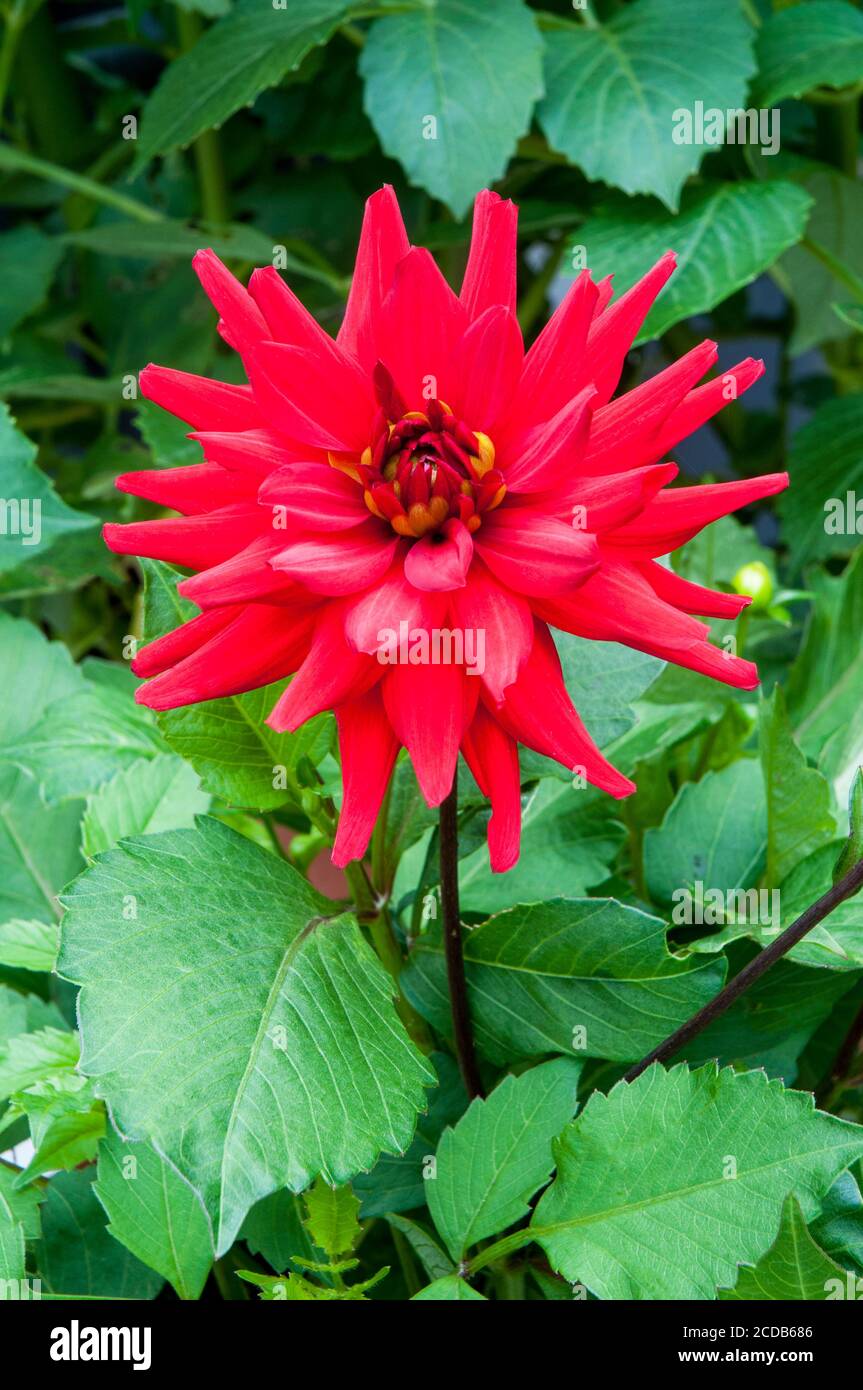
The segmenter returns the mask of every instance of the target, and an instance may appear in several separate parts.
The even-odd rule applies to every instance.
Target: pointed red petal
[[[502,306],[514,314],[516,307],[516,257],[518,210],[512,202],[489,190],[481,190],[475,199],[470,251],[459,298],[471,319],[476,319],[491,306]]]
[[[263,419],[249,387],[229,384],[184,372],[150,364],[139,374],[139,383],[142,394],[172,414],[197,428],[206,427],[216,430],[239,430],[256,429],[263,425]]]
[[[380,355],[378,347],[378,325],[383,304],[391,288],[398,263],[408,252],[410,248],[395,193],[391,186],[386,185],[367,200],[351,288],[343,321],[337,340],[342,348],[356,357],[369,372]]]
[[[336,709],[343,777],[344,793],[332,855],[332,862],[340,867],[363,856],[368,845],[387,787],[399,746],[385,712],[379,689],[376,687],[361,697],[343,704]]]
[[[462,752],[476,780],[492,804],[492,814],[487,831],[492,872],[504,872],[515,864],[519,855],[521,824],[520,776],[517,744],[480,704],[463,740]]]

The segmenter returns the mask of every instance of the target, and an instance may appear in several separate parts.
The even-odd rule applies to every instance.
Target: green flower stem
[[[368,930],[375,951],[397,986],[403,963],[403,957],[394,933],[387,904],[376,898],[361,863],[355,861],[346,866],[345,873],[355,903],[358,919]],[[420,1050],[427,1055],[433,1050],[434,1043],[426,1023],[404,996],[399,988],[396,995],[396,1009],[409,1035]]]
[[[0,145],[0,170],[8,172],[30,174],[47,182],[82,194],[103,205],[111,207],[136,220],[147,223],[157,223],[165,220],[161,212],[78,173],[6,145]]]
[[[26,0],[12,0],[11,4],[3,9],[4,28],[0,48],[0,117],[5,106],[13,64],[21,35],[27,22],[26,14],[27,8]]]
[[[455,1050],[464,1085],[470,1099],[483,1096],[484,1092],[477,1062],[470,1016],[463,956],[458,883],[458,792],[456,771],[451,790],[441,805],[439,828],[440,881],[444,944]]]
[[[203,133],[194,141],[193,148],[201,197],[201,210],[204,220],[215,225],[224,225],[230,221],[228,194],[221,148],[218,132],[212,129]],[[178,35],[183,53],[190,50],[202,35],[204,27],[198,13],[179,8],[177,12]]]

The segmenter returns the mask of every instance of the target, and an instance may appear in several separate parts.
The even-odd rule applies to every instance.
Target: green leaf
[[[831,810],[830,786],[821,774],[807,765],[807,760],[795,742],[789,724],[785,699],[781,687],[776,685],[769,699],[762,703],[759,714],[759,748],[766,795],[767,821],[767,843],[765,881],[767,886],[778,886],[796,864],[836,836],[836,822]]]
[[[36,1248],[37,1269],[46,1292],[76,1296],[147,1299],[155,1297],[163,1283],[162,1277],[145,1266],[110,1234],[106,1226],[105,1213],[95,1195],[90,1173],[84,1170],[58,1174],[49,1182],[42,1209],[42,1237]]]
[[[462,910],[487,913],[511,907],[513,899],[529,902],[544,899],[551,884],[561,896],[580,897],[605,880],[626,836],[613,802],[588,786],[572,786],[572,773],[567,784],[556,778],[543,778],[528,795],[523,806],[520,861],[505,875],[494,874],[490,867],[487,846],[484,842],[460,861],[459,875]]]
[[[863,704],[859,697],[863,675],[863,652],[858,637],[863,625],[863,547],[840,577],[816,570],[807,575],[807,584],[814,598],[802,644],[786,689],[797,741],[807,755],[817,759],[819,767],[834,783],[838,796],[844,800],[860,762],[860,749],[863,744]]]
[[[5,287],[0,310],[0,339],[6,338],[17,324],[40,307],[46,298],[64,249],[55,239],[45,235],[38,227],[24,225],[0,233],[0,282]],[[11,495],[3,491],[4,498]]]
[[[648,829],[644,838],[644,867],[649,894],[655,902],[666,904],[679,900],[674,896],[700,882],[705,890],[746,888],[757,882],[764,869],[767,845],[767,814],[763,778],[758,761],[742,759],[719,771],[707,773],[699,782],[685,782],[659,828]]]
[[[195,771],[179,757],[169,754],[159,754],[151,760],[139,759],[99,788],[88,800],[82,824],[82,846],[85,856],[90,859],[117,843],[120,839],[139,834],[152,834],[168,829],[193,828],[197,814],[207,813],[211,798],[202,791]]]
[[[277,734],[264,724],[286,683],[280,682],[243,695],[205,702],[159,715],[158,725],[167,743],[196,769],[205,790],[232,804],[263,810],[273,809],[290,799],[293,775],[301,758],[308,757],[315,765],[328,751],[332,738],[333,717],[326,714],[315,717],[294,734]],[[163,635],[197,613],[194,606],[175,592],[181,573],[167,565],[149,560],[141,561],[145,579],[145,640],[149,641]]]
[[[45,807],[35,782],[19,769],[0,765],[0,919],[52,921],[59,914],[55,893],[79,871],[82,864],[79,847],[79,828],[82,803],[68,802],[51,808]]]
[[[799,1204],[793,1196],[789,1196],[783,1208],[781,1225],[774,1243],[753,1268],[743,1267],[733,1289],[719,1289],[719,1299],[725,1301],[820,1301],[829,1298],[831,1288],[845,1287],[845,1271],[832,1261],[811,1237]]]
[[[332,1187],[319,1177],[304,1197],[307,1214],[305,1224],[313,1243],[330,1256],[346,1255],[353,1250],[361,1236],[361,1229],[357,1219],[360,1203],[353,1193],[350,1186]]]
[[[712,998],[722,985],[724,966],[718,962],[706,971],[667,952],[664,922],[611,900],[555,900],[508,909],[465,934],[464,949],[470,1005],[477,1044],[490,1059],[501,1064],[514,1058],[558,1052],[628,1062],[642,1056]],[[418,939],[401,979],[404,991],[416,1008],[442,1032],[449,1032],[449,1009],[442,946],[438,933]]]
[[[54,922],[13,920],[0,924],[0,965],[39,972],[51,972],[54,968],[59,942],[59,926]]]
[[[758,32],[756,48],[759,70],[753,93],[753,100],[758,106],[771,107],[790,97],[801,97],[817,86],[840,88],[863,80],[863,16],[850,4],[837,0],[819,0],[818,4],[801,4],[772,13]]]
[[[291,1258],[297,1256],[313,1260],[318,1253],[323,1258],[324,1252],[317,1252],[303,1223],[302,1199],[286,1189],[280,1189],[257,1203],[246,1216],[240,1235],[252,1253],[261,1255],[274,1270],[281,1274],[290,1267],[299,1269]]]
[[[309,50],[326,42],[350,6],[346,0],[303,0],[303,5],[274,7],[271,0],[238,0],[232,11],[209,28],[193,48],[170,63],[144,106],[134,172],[138,172],[154,157],[188,145],[202,132],[219,126],[242,107],[249,105],[259,93],[281,81],[288,73],[297,69]]]
[[[10,597],[76,585],[89,572],[108,573],[98,533],[98,518],[70,508],[57,494],[51,481],[35,464],[37,449],[17,428],[7,406],[0,404],[0,496],[3,500],[0,534],[0,596]]]
[[[630,288],[669,248],[677,253],[678,267],[651,310],[635,341],[636,345],[654,339],[681,320],[710,310],[761,274],[802,237],[811,200],[805,192],[792,183],[777,180],[768,182],[708,183],[685,191],[677,217],[647,200],[610,199],[577,230],[573,246],[586,248],[587,260],[595,278],[613,273],[616,296]]]
[[[863,859],[863,768],[859,767],[854,775],[849,792],[848,807],[849,835],[842,852],[833,870],[833,882],[837,883],[859,860]]]
[[[785,1089],[759,1072],[735,1073],[708,1065],[691,1074],[683,1065],[666,1072],[655,1064],[631,1084],[619,1082],[606,1097],[595,1091],[579,1117],[566,1128],[554,1148],[559,1174],[536,1208],[531,1227],[555,1269],[572,1282],[579,1280],[602,1299],[713,1299],[716,1287],[734,1281],[739,1261],[757,1262],[774,1241],[786,1195],[796,1194],[805,1218],[810,1220],[834,1178],[863,1152],[863,1129],[815,1110],[811,1096]]]
[[[863,1267],[863,1197],[852,1173],[843,1173],[835,1182],[824,1199],[820,1213],[810,1226],[811,1233],[821,1248],[845,1268],[849,1268],[859,1274]]]
[[[702,101],[705,109],[742,107],[748,80],[754,70],[751,29],[737,5],[717,6],[710,0],[688,0],[684,7],[672,0],[635,0],[605,24],[555,30],[546,46],[546,96],[538,108],[538,119],[550,143],[592,179],[599,179],[628,193],[652,193],[674,210],[683,183],[698,167],[709,146],[675,142],[676,113]]]
[[[0,1163],[0,1279],[11,1279],[22,1280],[25,1275],[25,1241],[38,1239],[40,1232],[40,1215],[39,1206],[45,1195],[34,1187],[20,1189],[15,1186],[15,1169]]]
[[[858,330],[853,324],[843,323],[834,311],[834,305],[848,299],[849,291],[846,281],[835,274],[838,265],[843,265],[856,282],[863,278],[863,244],[856,231],[863,213],[863,186],[835,170],[816,168],[795,178],[795,183],[813,200],[805,232],[807,241],[826,254],[826,262],[812,252],[806,244],[789,249],[776,266],[774,274],[781,289],[793,300],[796,321],[790,344],[791,355],[795,356],[824,341],[854,337]]]
[[[94,790],[121,769],[128,768],[143,757],[151,757],[164,748],[154,717],[143,707],[135,704],[128,694],[88,680],[78,692],[47,707],[41,720],[30,728],[24,746],[7,745],[0,748],[0,758],[18,763],[37,780],[47,801],[56,802],[81,797]]]
[[[120,1131],[132,1138],[148,1138],[203,1195],[213,1224],[217,1254],[229,1247],[253,1203],[280,1187],[303,1190],[318,1173],[338,1184],[371,1165],[382,1149],[403,1150],[411,1140],[417,1112],[426,1105],[422,1085],[435,1079],[397,1020],[391,1000],[392,984],[348,914],[337,915],[292,867],[209,818],[194,831],[181,830],[129,841],[106,854],[73,885],[67,896],[58,970],[81,985],[82,1072],[94,1077]]]
[[[835,554],[847,554],[858,545],[863,528],[863,508],[858,515],[855,499],[863,499],[863,394],[851,394],[826,402],[792,437],[788,468],[792,485],[778,502],[785,535],[796,567]]]
[[[214,1257],[209,1224],[200,1197],[171,1164],[146,1143],[125,1141],[113,1130],[99,1149],[98,1179],[93,1188],[108,1217],[110,1233],[147,1266],[168,1280],[181,1299],[198,1299],[205,1283]]]
[[[83,1164],[89,1164],[95,1157],[106,1128],[104,1108],[100,1105],[83,1110],[72,1109],[50,1120],[42,1133],[32,1158],[17,1180],[21,1187],[43,1174],[59,1169],[74,1169]]]
[[[436,0],[436,4],[378,19],[369,31],[358,65],[365,82],[365,107],[386,153],[399,160],[411,181],[448,205],[458,220],[464,216],[477,192],[502,177],[519,138],[528,130],[534,102],[542,93],[541,41],[534,17],[521,0],[498,0],[492,11],[483,0]]]
[[[461,1276],[451,1275],[436,1280],[418,1292],[411,1301],[487,1301],[484,1296],[470,1286]]]
[[[430,1214],[454,1261],[462,1260],[468,1249],[486,1237],[504,1230],[527,1214],[531,1197],[548,1181],[552,1168],[551,1142],[575,1112],[580,1064],[563,1057],[538,1066],[518,1076],[508,1075],[485,1100],[477,1098],[454,1127],[445,1131],[437,1147],[435,1177],[428,1179],[426,1191]]]
[[[443,1128],[457,1120],[467,1107],[467,1098],[457,1065],[448,1054],[436,1052],[429,1059],[437,1072],[438,1086],[430,1093],[428,1113],[419,1117],[416,1133],[408,1150],[402,1155],[383,1154],[369,1174],[358,1174],[351,1185],[361,1200],[361,1218],[414,1210],[422,1206],[426,1198],[424,1174],[425,1163],[433,1156]]]
[[[433,1280],[444,1278],[453,1273],[453,1263],[437,1242],[419,1222],[403,1216],[391,1213],[386,1218],[391,1228],[403,1235],[420,1261],[428,1277]]]
[[[38,1031],[23,1033],[11,1038],[0,1053],[0,1099],[5,1099],[13,1093],[59,1071],[74,1070],[80,1056],[77,1034],[52,1027],[47,1027]]]

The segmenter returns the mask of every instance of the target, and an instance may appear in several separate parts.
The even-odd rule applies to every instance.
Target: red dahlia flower
[[[703,589],[656,563],[710,522],[787,485],[785,473],[709,486],[667,488],[677,472],[667,452],[759,377],[764,366],[748,358],[723,377],[695,386],[717,357],[707,341],[647,382],[613,401],[627,351],[676,262],[669,252],[628,292],[612,301],[610,284],[582,273],[527,354],[516,318],[516,208],[489,191],[477,196],[469,261],[459,295],[450,288],[427,250],[410,247],[393,191],[386,187],[368,201],[345,319],[334,342],[271,268],[256,270],[245,290],[210,251],[198,252],[193,264],[220,317],[219,331],[242,358],[250,384],[231,385],[152,365],[140,374],[143,394],[191,425],[205,461],[193,466],[124,474],[117,487],[182,513],[180,517],[104,528],[113,551],[169,561],[197,572],[178,586],[201,614],[140,652],[133,669],[150,680],[138,690],[139,701],[157,711],[243,692],[296,672],[267,720],[276,731],[294,730],[321,710],[335,710],[342,754],[344,795],[333,858],[340,866],[364,853],[400,746],[407,748],[428,805],[440,804],[450,789],[460,749],[493,810],[488,833],[492,867],[504,871],[517,860],[520,828],[518,743],[584,771],[588,780],[618,798],[635,790],[595,747],[566,692],[550,626],[596,640],[622,643],[747,690],[758,684],[755,665],[712,647],[698,615],[734,618],[749,599]],[[391,633],[484,635],[483,671],[465,661],[380,660]]]

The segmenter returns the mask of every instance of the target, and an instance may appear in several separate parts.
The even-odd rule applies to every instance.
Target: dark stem
[[[469,1097],[473,1099],[484,1094],[477,1063],[470,1019],[462,947],[458,879],[458,835],[457,820],[458,798],[456,770],[451,790],[440,807],[439,838],[441,900],[445,953],[455,1049],[463,1081]]]
[[[818,1094],[824,1108],[831,1109],[848,1086],[849,1076],[863,1040],[863,1006],[860,1007],[839,1049],[829,1077]]]
[[[713,999],[626,1073],[624,1079],[629,1082],[635,1080],[650,1064],[667,1060],[723,1013],[774,964],[826,917],[840,903],[857,892],[863,884],[863,859],[860,859],[833,887],[814,903],[772,943],[762,951]]]

